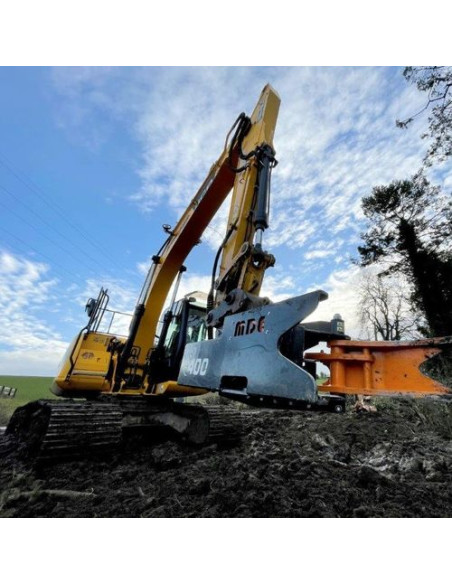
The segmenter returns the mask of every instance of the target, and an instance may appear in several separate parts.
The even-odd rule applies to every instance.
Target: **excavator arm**
[[[245,162],[239,170],[231,201],[226,236],[221,249],[221,262],[218,278],[215,283],[215,305],[219,305],[233,289],[238,288],[253,295],[258,296],[266,268],[274,264],[274,257],[262,250],[262,233],[268,227],[270,199],[270,180],[272,168],[276,165],[275,152],[273,146],[273,138],[280,102],[278,95],[268,86],[264,89],[265,103],[259,102],[250,119],[250,129],[241,146],[241,160]]]

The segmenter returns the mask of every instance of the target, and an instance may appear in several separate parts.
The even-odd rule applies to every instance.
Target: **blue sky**
[[[265,235],[265,245],[277,258],[276,266],[267,272],[263,293],[277,300],[317,288],[326,290],[331,298],[322,304],[315,318],[330,318],[338,311],[344,316],[349,334],[359,335],[356,313],[357,268],[351,264],[364,225],[359,201],[377,185],[409,177],[419,168],[427,144],[419,136],[425,128],[425,119],[403,132],[395,127],[395,119],[407,117],[422,106],[424,96],[406,82],[399,67],[217,67],[160,67],[96,68],[0,67],[0,315],[0,374],[53,375],[66,345],[85,323],[84,305],[87,298],[96,294],[101,285],[109,287],[112,308],[132,312],[149,260],[164,240],[161,224],[174,224],[221,151],[229,128],[241,110],[250,114],[264,85],[270,81],[282,99],[275,143],[279,163],[273,172],[271,226]],[[222,238],[228,207],[224,206],[187,262],[188,270],[181,292],[207,288],[215,250]],[[450,191],[451,181],[444,168],[432,170],[431,179]]]

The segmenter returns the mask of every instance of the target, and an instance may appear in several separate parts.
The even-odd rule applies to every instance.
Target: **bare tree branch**
[[[431,166],[435,160],[442,161],[449,157],[452,153],[452,99],[450,99],[450,90],[452,86],[452,67],[444,66],[431,66],[429,67],[405,67],[403,74],[407,81],[415,84],[419,90],[428,92],[427,100],[423,108],[404,120],[396,120],[396,126],[405,129],[417,118],[427,110],[431,113],[428,119],[429,131],[422,134],[421,138],[431,138],[432,141],[424,158],[425,166]]]

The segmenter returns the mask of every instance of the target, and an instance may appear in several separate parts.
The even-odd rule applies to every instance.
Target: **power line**
[[[125,268],[119,265],[113,257],[107,252],[84,230],[69,220],[64,210],[45,193],[35,182],[22,171],[16,168],[16,170],[12,167],[12,163],[5,157],[0,154],[0,164],[6,168],[11,173],[30,190],[36,194],[42,201],[62,218],[70,227],[76,231],[91,245],[95,247],[120,270],[124,270]],[[25,180],[23,179],[21,175],[25,176]]]
[[[219,230],[215,228],[210,225],[207,225],[206,228],[211,230],[215,232],[217,234],[222,238],[224,238],[224,232],[222,235]]]
[[[29,206],[17,196],[9,190],[4,187],[0,184],[0,189],[1,189],[8,194],[23,206],[45,224],[49,229],[53,231],[76,248],[87,258],[103,269],[105,268],[99,261],[94,258],[75,242],[68,239],[66,235],[62,233],[56,227],[50,223],[31,207]]]
[[[1,229],[1,233],[6,233],[8,236],[13,238],[20,242],[24,246],[26,251],[30,249],[48,261],[52,263],[52,268],[55,273],[54,266],[56,266],[61,269],[65,272],[72,278],[74,277],[74,274],[45,254],[37,250],[32,246],[16,235],[3,227]],[[7,243],[3,245],[8,245]]]
[[[82,261],[69,250],[62,246],[60,243],[56,242],[50,238],[43,232],[39,232],[37,228],[30,222],[24,218],[19,214],[15,211],[9,208],[4,202],[5,201],[0,201],[0,205],[1,205],[5,208],[11,213],[17,217],[27,225],[40,234],[44,238],[50,242],[53,245],[58,247],[73,258],[74,260],[82,265],[87,269],[91,271],[95,270]]]

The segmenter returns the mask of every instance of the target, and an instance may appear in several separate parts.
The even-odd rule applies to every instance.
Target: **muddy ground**
[[[212,445],[196,449],[179,442],[160,440],[152,443],[130,439],[119,452],[108,458],[61,463],[35,469],[11,452],[0,459],[0,517],[452,517],[452,404],[415,400],[390,400],[379,404],[377,413],[355,413],[347,410],[346,414],[243,410],[244,433],[240,444],[226,448]]]

